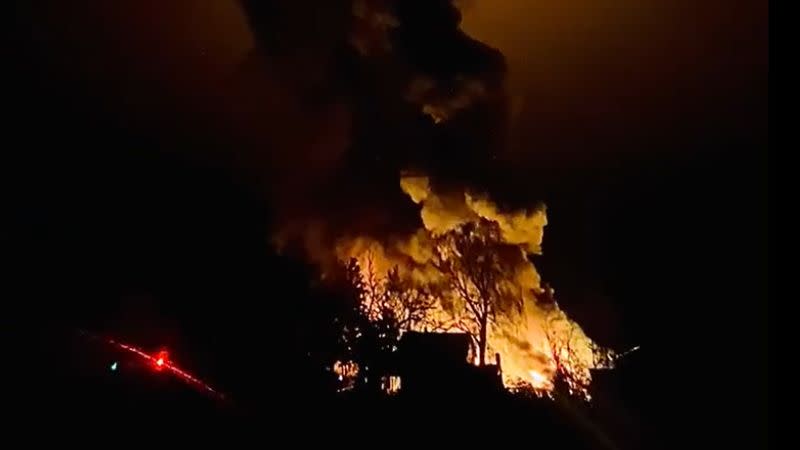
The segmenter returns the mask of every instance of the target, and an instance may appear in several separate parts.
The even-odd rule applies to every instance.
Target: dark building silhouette
[[[405,396],[454,396],[466,394],[495,394],[503,391],[499,355],[496,359],[496,364],[488,364],[482,368],[474,365],[467,361],[472,338],[466,333],[432,333],[406,332],[401,339],[398,348],[395,370],[401,381],[401,393]]]

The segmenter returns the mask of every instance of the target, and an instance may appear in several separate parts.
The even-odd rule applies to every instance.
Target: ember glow
[[[339,389],[340,392],[350,390],[354,388],[359,374],[359,367],[357,363],[350,361],[336,361],[333,366],[332,369],[335,375],[336,375],[341,387]]]

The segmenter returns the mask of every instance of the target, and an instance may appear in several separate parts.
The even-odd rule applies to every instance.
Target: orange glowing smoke
[[[545,393],[554,390],[557,376],[565,377],[570,392],[588,397],[587,389],[591,381],[591,370],[604,367],[599,361],[598,354],[603,353],[558,306],[553,297],[553,292],[540,286],[540,275],[528,258],[529,254],[540,254],[544,228],[548,221],[543,208],[514,212],[503,212],[485,196],[462,192],[439,193],[432,190],[428,177],[410,176],[401,178],[401,188],[419,206],[423,226],[414,234],[401,239],[382,241],[364,236],[341,239],[337,247],[338,258],[343,262],[353,258],[358,260],[365,286],[362,303],[370,319],[377,320],[389,307],[394,316],[409,319],[399,322],[401,331],[466,332],[475,337],[479,330],[461,296],[454,290],[451,278],[461,274],[443,271],[443,259],[465,257],[443,247],[442,237],[452,233],[461,233],[465,225],[478,222],[493,224],[498,231],[497,239],[504,254],[495,256],[503,271],[496,283],[497,295],[514,297],[514,307],[497,311],[489,322],[487,355],[500,354],[504,384],[510,389],[526,388]]]

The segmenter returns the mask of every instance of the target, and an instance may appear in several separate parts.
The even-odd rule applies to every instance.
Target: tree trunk
[[[487,333],[488,317],[483,317],[480,319],[479,330],[479,362],[481,367],[485,366],[486,353],[487,347]]]

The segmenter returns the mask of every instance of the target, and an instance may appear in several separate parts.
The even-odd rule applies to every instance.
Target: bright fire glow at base
[[[539,207],[505,212],[485,195],[454,191],[439,191],[427,176],[410,173],[401,175],[400,187],[420,209],[421,226],[416,232],[387,240],[365,235],[344,236],[336,243],[336,256],[346,272],[345,276],[358,293],[361,312],[374,323],[389,323],[401,335],[406,331],[429,333],[466,333],[472,338],[472,364],[481,365],[481,359],[491,366],[497,360],[504,384],[508,389],[541,393],[561,390],[588,399],[592,370],[613,368],[614,351],[597,346],[558,305],[554,290],[544,282],[529,256],[540,254],[547,217],[545,209]],[[343,382],[347,374],[339,374]]]
[[[534,370],[530,370],[529,372],[531,376],[532,381],[534,385],[534,387],[544,387],[545,384],[549,381],[548,378],[543,375],[537,371]]]

